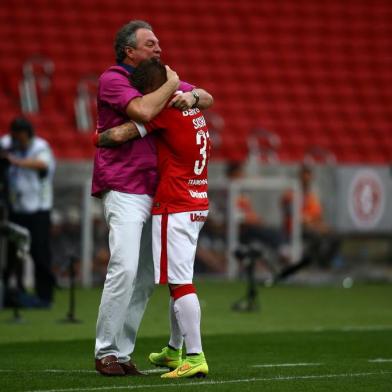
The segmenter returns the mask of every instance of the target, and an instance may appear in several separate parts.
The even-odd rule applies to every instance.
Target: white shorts
[[[192,283],[193,277],[193,270],[197,244],[199,233],[207,218],[208,214],[208,210],[203,211],[196,211],[158,215],[153,215],[153,251],[155,282],[161,284],[188,284]]]

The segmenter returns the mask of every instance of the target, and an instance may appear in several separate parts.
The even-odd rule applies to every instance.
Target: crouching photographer
[[[3,170],[3,194],[6,194],[8,214],[8,221],[3,223],[3,233],[8,239],[8,250],[3,275],[3,280],[6,294],[9,288],[11,275],[15,275],[19,294],[24,294],[22,254],[30,247],[30,251],[34,266],[34,280],[36,297],[20,296],[22,306],[41,307],[50,307],[53,301],[54,279],[51,269],[50,238],[50,212],[52,207],[53,193],[52,185],[55,163],[51,149],[48,143],[42,138],[35,136],[33,127],[29,120],[23,117],[17,117],[11,122],[8,134],[0,138],[0,160]],[[25,304],[23,298],[28,298]]]

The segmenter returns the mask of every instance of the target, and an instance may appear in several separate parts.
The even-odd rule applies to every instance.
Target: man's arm
[[[139,128],[132,122],[128,122],[123,124],[106,130],[98,134],[94,144],[98,147],[115,147],[129,141],[140,137],[140,123]],[[176,95],[172,102],[178,97],[180,97],[173,106],[177,107],[181,110],[186,110],[194,106],[196,98],[194,96],[191,92]],[[203,109],[210,107],[213,103],[213,98],[209,93],[202,89],[195,89],[199,95],[199,99],[196,107]],[[152,94],[146,94],[143,98],[147,97]],[[138,98],[131,101],[131,103],[139,99]],[[160,89],[152,93],[153,94]]]
[[[136,139],[141,137],[140,133],[136,125],[132,122],[128,122],[118,126],[108,129],[98,134],[94,144],[98,147],[115,147],[124,143],[131,140]]]
[[[213,105],[214,101],[214,100],[211,94],[209,94],[206,90],[199,88],[197,88],[195,89],[199,96],[199,100],[197,104],[197,107],[202,110],[210,108]]]
[[[170,69],[170,67],[166,66],[167,76],[167,81],[159,88],[153,92],[137,98],[132,99],[129,103],[126,109],[127,116],[133,120],[146,123],[152,120],[165,106],[168,100],[178,88],[179,84],[179,78],[176,72]]]
[[[196,107],[200,109],[207,109],[212,106],[213,102],[213,97],[205,90],[200,88],[196,88],[190,92],[187,92],[177,95],[170,101],[169,106],[175,107],[183,111],[191,108]]]

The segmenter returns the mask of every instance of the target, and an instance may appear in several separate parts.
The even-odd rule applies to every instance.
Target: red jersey
[[[154,130],[158,159],[158,171],[159,181],[153,204],[152,214],[173,213],[203,210],[208,210],[208,199],[207,192],[208,188],[207,169],[211,145],[206,122],[200,110],[196,108],[183,111],[173,108],[166,108],[147,125],[148,132]]]

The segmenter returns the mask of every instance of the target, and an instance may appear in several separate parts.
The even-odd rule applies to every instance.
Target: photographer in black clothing
[[[53,298],[54,279],[51,271],[50,242],[50,211],[52,207],[52,181],[55,164],[51,149],[46,141],[34,135],[33,125],[25,117],[17,117],[10,123],[10,134],[0,137],[1,158],[6,167],[3,177],[4,199],[8,199],[8,221],[16,225],[7,225],[8,237],[12,236],[14,240],[8,242],[9,247],[7,261],[3,275],[5,290],[9,285],[9,279],[12,274],[16,275],[18,289],[23,292],[21,252],[21,237],[24,231],[16,229],[20,227],[27,229],[31,237],[31,254],[34,264],[35,289],[37,296],[37,301],[31,306],[47,307],[51,305]],[[22,254],[27,250],[26,245],[22,250]]]
[[[3,266],[5,265],[7,254],[7,243],[6,234],[4,228],[5,225],[8,220],[7,195],[8,195],[7,186],[7,171],[9,164],[8,160],[4,154],[3,150],[0,147],[0,291],[0,309],[3,305],[3,297],[4,295],[2,285]]]

